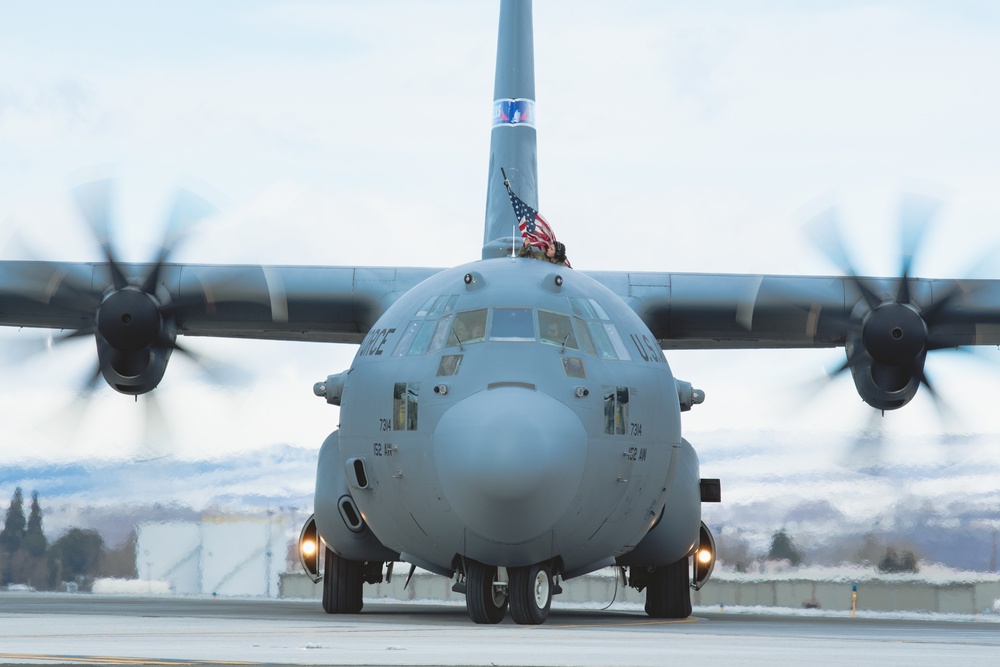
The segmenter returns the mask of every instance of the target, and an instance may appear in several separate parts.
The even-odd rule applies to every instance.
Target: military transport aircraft
[[[646,593],[646,611],[653,617],[685,618],[691,612],[690,591],[708,580],[714,561],[714,539],[701,519],[701,503],[721,501],[720,480],[701,477],[695,449],[681,435],[681,413],[700,404],[705,394],[672,374],[663,349],[846,348],[842,372],[850,371],[861,399],[880,411],[901,408],[923,387],[935,391],[923,368],[929,353],[942,348],[1000,343],[1000,281],[922,280],[911,275],[912,247],[898,277],[864,278],[845,265],[846,276],[793,276],[594,271],[515,256],[522,239],[504,181],[534,211],[538,206],[531,1],[501,0],[485,226],[481,257],[452,268],[177,264],[166,250],[151,264],[121,263],[107,238],[110,182],[97,180],[74,190],[82,213],[103,242],[105,261],[94,263],[11,261],[0,263],[0,325],[63,330],[65,338],[94,337],[98,362],[90,384],[103,380],[119,393],[138,396],[158,387],[173,353],[186,354],[180,336],[205,336],[355,344],[359,349],[350,367],[315,384],[315,394],[340,408],[340,426],[326,439],[319,454],[313,515],[303,528],[300,540],[305,568],[323,582],[323,608],[334,615],[361,611],[363,584],[382,581],[399,561],[454,579],[474,623],[498,623],[509,613],[517,624],[542,624],[563,581],[609,566],[619,566],[627,584]],[[173,221],[180,226],[205,213],[201,200],[182,194]],[[903,215],[919,228],[933,212],[933,204],[912,198]]]

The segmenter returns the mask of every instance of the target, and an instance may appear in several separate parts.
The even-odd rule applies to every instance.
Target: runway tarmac
[[[708,612],[697,609],[694,617],[683,621],[654,621],[637,609],[597,611],[555,607],[546,625],[517,626],[508,619],[498,626],[476,626],[469,621],[464,606],[366,601],[364,613],[354,616],[326,616],[316,601],[107,596],[0,592],[0,664],[247,664],[434,665],[631,666],[675,664],[785,665],[980,665],[995,664],[1000,652],[1000,624],[995,616],[963,621],[862,618]]]

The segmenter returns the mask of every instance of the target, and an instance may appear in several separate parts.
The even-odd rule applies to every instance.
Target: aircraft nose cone
[[[546,533],[566,511],[579,490],[587,454],[587,433],[577,415],[565,405],[545,394],[522,388],[503,387],[471,395],[448,409],[439,422],[434,435],[434,454],[443,490],[453,510],[469,529],[492,541],[511,544],[522,542]]]

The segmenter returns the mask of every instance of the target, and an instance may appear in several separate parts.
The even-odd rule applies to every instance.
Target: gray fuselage
[[[670,492],[668,480],[683,475],[676,511],[685,513],[685,527],[700,522],[697,457],[681,436],[679,407],[674,379],[658,344],[638,316],[618,296],[587,276],[562,266],[530,259],[503,258],[475,262],[440,272],[408,292],[387,310],[368,334],[344,379],[339,446],[350,493],[372,533],[402,559],[444,574],[452,572],[459,556],[509,568],[553,559],[569,575],[599,567],[632,550],[659,520]],[[697,529],[688,527],[678,537],[680,559],[697,540]],[[320,527],[336,518],[319,516],[323,508],[316,506]]]

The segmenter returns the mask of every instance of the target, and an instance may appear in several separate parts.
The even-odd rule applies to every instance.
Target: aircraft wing
[[[922,385],[936,398],[936,391],[924,368],[929,351],[972,345],[1000,345],[1000,280],[935,280],[904,278],[744,275],[626,272],[597,272],[589,274],[625,300],[646,324],[663,349],[725,349],[845,347],[846,360],[831,376],[850,370],[860,397],[877,410],[897,409],[908,403]]]
[[[845,346],[854,334],[860,336],[863,329],[882,323],[869,318],[883,305],[890,311],[904,302],[919,319],[886,322],[890,338],[895,327],[908,333],[907,326],[925,322],[927,350],[973,345],[1000,345],[1000,280],[906,279],[906,291],[900,290],[900,279],[845,276],[790,276],[637,272],[587,272],[622,298],[638,313],[664,349],[722,349],[811,348]]]
[[[169,320],[180,335],[349,343],[359,343],[380,315],[400,295],[439,270],[427,268],[163,264],[123,264],[120,271],[135,290],[145,289],[152,294],[164,320]],[[90,333],[96,328],[96,311],[112,285],[115,292],[129,291],[115,281],[113,264],[23,261],[0,262],[0,326],[45,328]],[[141,302],[124,309],[119,317],[138,317]],[[155,271],[157,278],[146,287],[142,283]]]

